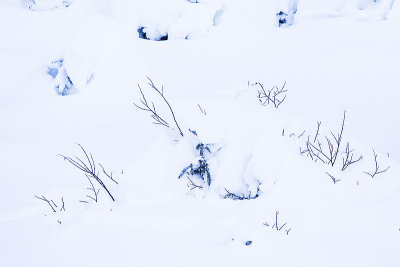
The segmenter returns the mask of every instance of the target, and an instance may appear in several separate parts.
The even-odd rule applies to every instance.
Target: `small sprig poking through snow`
[[[196,139],[197,144],[195,148],[196,153],[194,159],[184,168],[182,170],[178,177],[180,179],[185,176],[187,179],[187,185],[191,191],[195,189],[203,190],[207,190],[210,186],[212,182],[212,177],[210,167],[214,165],[212,163],[216,156],[220,148],[215,148],[215,144],[206,144],[202,143],[199,139],[196,131],[189,129],[189,132],[193,134]],[[211,166],[209,165],[211,160]]]
[[[142,110],[151,114],[151,118],[153,119],[153,124],[164,126],[173,130],[175,130],[163,115],[158,113],[155,106],[153,101],[149,102],[146,98],[146,97],[140,85],[138,83],[138,87],[141,94],[142,98],[139,98],[140,104],[133,103],[138,109]],[[148,81],[150,82],[146,83],[161,97],[163,101],[168,107],[173,119],[175,125],[181,136],[183,137],[184,135],[176,119],[175,114],[170,104],[165,97],[164,92],[163,86],[162,85],[161,90],[157,87],[149,77],[147,77]]]
[[[91,179],[96,180],[100,185],[108,194],[113,201],[116,201],[112,195],[107,187],[99,176],[100,172],[96,170],[96,164],[91,153],[88,154],[83,147],[79,144],[77,144],[83,152],[84,156],[83,160],[74,155],[75,159],[59,154],[58,156],[62,157],[71,164],[83,172],[91,184],[91,188],[86,189],[93,191],[94,197],[87,195],[87,197],[97,202],[98,198],[97,198],[99,191],[95,189]],[[101,164],[99,164],[102,168],[107,177],[115,183],[118,184],[112,177],[112,172],[111,176],[107,174]],[[84,200],[80,202],[85,202]],[[86,163],[83,161],[87,161]]]
[[[39,196],[35,195],[36,198],[45,202],[48,203],[48,204],[51,208],[53,212],[57,212],[58,207],[54,201],[52,200],[48,200],[43,194],[42,197],[37,197]],[[59,211],[65,211],[65,205],[63,197],[61,197],[62,206],[61,206]]]
[[[341,179],[338,179],[334,177],[334,176],[327,172],[325,172],[332,180],[335,185],[337,182],[341,181]]]
[[[202,114],[205,116],[207,115],[206,110],[201,107],[199,103],[198,106]]]
[[[276,109],[283,103],[286,98],[286,92],[289,91],[285,88],[286,86],[286,82],[284,82],[283,86],[280,88],[276,87],[278,86],[273,86],[271,89],[267,90],[264,89],[264,85],[261,83],[257,82],[251,85],[254,86],[258,86],[258,90],[257,88],[259,102],[264,106],[268,105],[272,103]]]
[[[374,150],[375,149],[372,149],[374,156],[375,165],[375,169],[374,171],[370,173],[369,172],[365,172],[363,173],[367,174],[373,178],[375,177],[375,175],[383,173],[387,171],[390,167],[389,165],[386,169],[380,170],[380,167],[377,160],[377,155]]]
[[[287,222],[283,223],[284,224],[279,225],[278,220],[279,211],[276,211],[275,217],[275,221],[271,228],[277,230],[275,231],[279,231],[283,230],[287,233],[285,234],[288,235],[292,228],[284,229],[284,228],[287,224]],[[266,226],[267,227],[271,226],[266,222],[262,224]]]

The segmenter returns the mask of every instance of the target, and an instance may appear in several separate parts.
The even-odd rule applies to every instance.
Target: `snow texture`
[[[211,0],[131,0],[22,1],[2,0],[0,4],[0,86],[2,96],[0,100],[0,257],[2,266],[253,266],[399,266],[400,218],[400,145],[398,141],[400,108],[398,80],[400,65],[400,2],[391,0],[273,0],[269,1]],[[95,174],[102,177],[101,183],[58,154],[70,157],[80,163],[96,162]],[[284,84],[287,91],[279,107],[264,99]],[[147,105],[171,127],[155,124],[157,115],[134,106],[146,97]],[[155,91],[147,77],[151,78],[159,92]],[[86,156],[76,142],[85,147]],[[110,198],[105,188],[114,196],[115,202]],[[89,197],[98,192],[97,201]]]

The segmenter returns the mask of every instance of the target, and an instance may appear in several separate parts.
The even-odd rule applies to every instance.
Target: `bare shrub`
[[[283,86],[280,88],[276,87],[278,86],[273,86],[272,88],[268,90],[264,89],[264,85],[261,83],[257,82],[251,85],[256,86],[259,88],[257,89],[259,102],[264,106],[271,104],[276,108],[277,108],[283,103],[286,98],[286,92],[289,91],[285,88],[286,86],[286,82],[284,82]]]

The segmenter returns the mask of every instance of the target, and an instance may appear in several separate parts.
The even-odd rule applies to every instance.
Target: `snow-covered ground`
[[[7,266],[326,266],[400,266],[400,141],[400,92],[400,2],[396,0],[325,0],[247,0],[153,0],[149,1],[97,0],[20,0],[0,0],[0,244],[0,266]],[[100,189],[97,203],[86,195],[94,197],[88,178],[61,156],[85,158],[77,142],[92,154],[100,177],[116,201],[90,176],[96,191]],[[267,91],[274,86],[288,90],[277,97],[287,97],[276,109],[272,103],[261,106],[258,96],[259,82]],[[305,152],[308,148],[315,152],[320,141],[324,153],[329,156],[327,137],[334,147],[339,135],[341,142],[334,166],[320,153]],[[143,96],[169,126],[154,125],[150,113],[137,108]],[[353,160],[361,159],[342,171],[347,142],[353,151]],[[148,76],[172,107],[177,124],[162,96],[149,86]],[[287,21],[279,27],[277,15],[281,10]],[[103,173],[100,164],[116,180],[117,185]],[[382,173],[374,174],[377,162]],[[37,197],[51,200],[50,205]]]

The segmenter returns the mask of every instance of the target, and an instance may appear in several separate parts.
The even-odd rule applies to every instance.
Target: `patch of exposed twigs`
[[[331,130],[330,135],[325,135],[323,141],[320,141],[320,130],[321,122],[317,120],[317,128],[312,140],[308,134],[304,149],[300,147],[300,155],[306,155],[316,162],[320,161],[320,162],[334,166],[340,156],[343,155],[341,169],[342,171],[346,170],[349,166],[358,162],[363,159],[363,156],[355,157],[354,153],[354,149],[350,149],[350,144],[348,141],[344,150],[341,150],[343,140],[343,135],[346,117],[346,111],[344,111],[341,127],[339,131],[335,135]]]
[[[257,90],[259,102],[264,106],[271,104],[273,104],[275,108],[277,108],[283,103],[286,98],[286,92],[289,91],[285,88],[286,86],[286,82],[284,82],[283,86],[280,88],[274,85],[271,89],[267,90],[265,89],[263,84],[258,82],[257,81],[254,85],[258,86]]]

